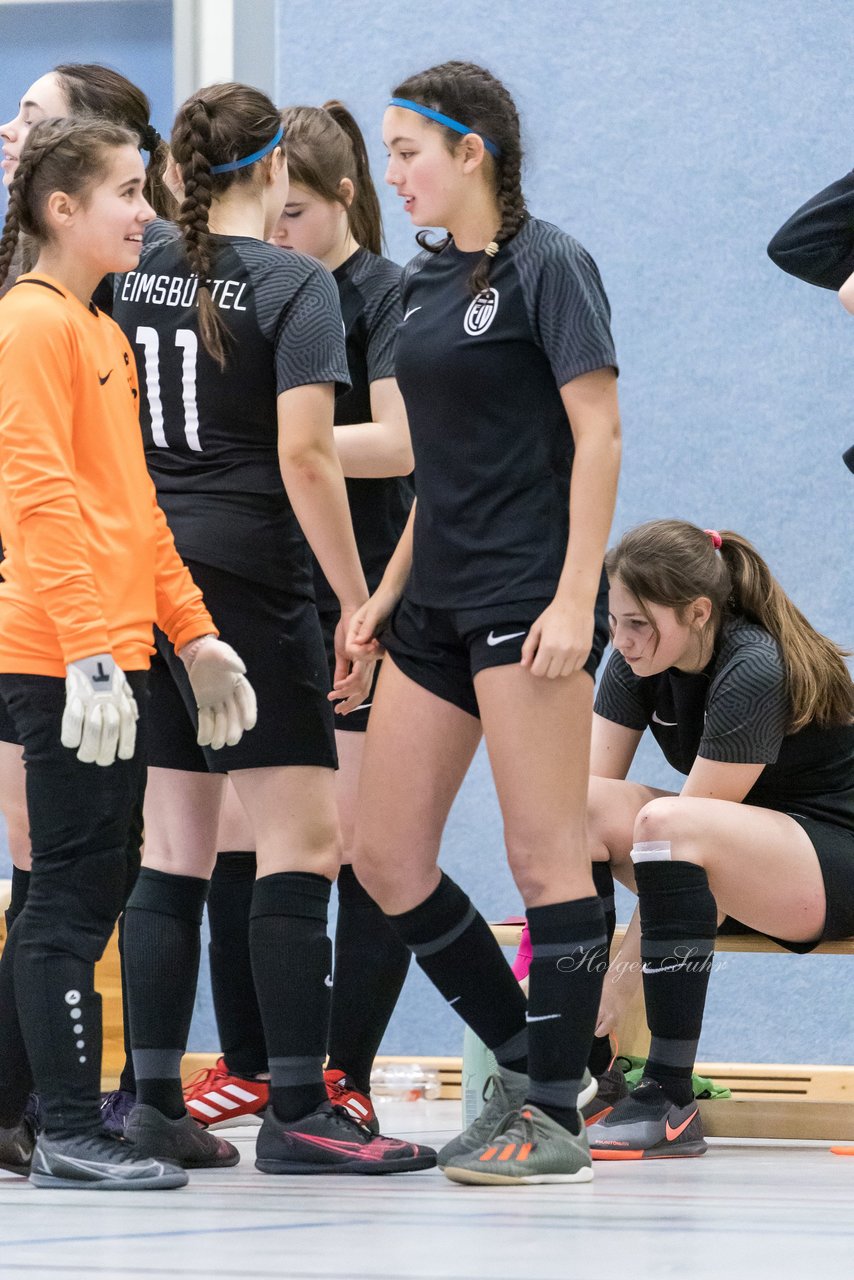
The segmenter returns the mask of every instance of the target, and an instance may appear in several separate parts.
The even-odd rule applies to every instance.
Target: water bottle
[[[411,1101],[439,1098],[441,1090],[441,1078],[439,1072],[433,1068],[424,1066],[417,1062],[401,1062],[376,1065],[371,1074],[371,1091],[373,1095]]]
[[[493,1054],[471,1029],[466,1027],[464,1032],[462,1070],[462,1122],[464,1130],[479,1116],[484,1104],[483,1091],[488,1076],[498,1073],[497,1062]]]

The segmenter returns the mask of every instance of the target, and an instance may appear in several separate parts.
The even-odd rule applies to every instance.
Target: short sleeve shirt
[[[172,224],[158,221],[146,229],[145,250],[138,269],[116,280],[113,315],[134,346],[140,378],[140,415],[148,466],[181,555],[265,583],[281,586],[297,595],[311,596],[313,590],[309,552],[286,493],[278,464],[277,395],[300,385],[326,383],[349,385],[338,293],[330,273],[317,261],[249,237],[214,236],[213,297],[227,329],[227,361],[223,371],[207,353],[199,336],[196,275],[191,271],[182,242]]]
[[[332,273],[338,287],[344,325],[350,388],[336,397],[335,425],[363,423],[373,421],[370,392],[372,382],[394,377],[397,333],[401,317],[400,266],[361,248]],[[356,542],[369,590],[377,587],[408,517],[415,491],[410,477],[348,478],[346,484]],[[337,610],[338,601],[315,560],[314,577],[317,606],[322,611]]]
[[[412,573],[406,594],[419,605],[445,608],[470,608],[553,596],[565,559],[568,534],[569,485],[574,451],[571,429],[559,389],[587,371],[616,367],[608,301],[595,263],[578,241],[548,223],[531,218],[501,250],[490,268],[490,288],[473,298],[468,279],[482,254],[460,252],[452,242],[438,254],[422,253],[404,270],[403,315],[397,346],[396,369],[412,432],[418,492]]]
[[[685,673],[671,669],[653,677],[636,676],[619,652],[612,651],[597,693],[595,711],[604,718],[636,730],[650,729],[671,766],[687,776],[697,757],[725,763],[766,765],[744,802],[833,822],[854,830],[854,726],[821,727],[813,723],[793,735],[787,732],[789,709],[783,660],[775,640],[759,626],[737,619],[725,625],[710,663],[703,672]]]

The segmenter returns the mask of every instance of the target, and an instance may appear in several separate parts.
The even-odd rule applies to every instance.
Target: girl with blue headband
[[[603,559],[612,516],[620,452],[615,360],[607,299],[593,259],[570,235],[528,215],[521,187],[521,144],[517,111],[505,87],[484,69],[455,61],[414,76],[395,89],[382,127],[389,158],[387,175],[415,226],[447,229],[438,244],[423,230],[417,237],[425,250],[405,270],[396,372],[409,416],[418,485],[414,512],[380,585],[355,619],[349,636],[353,655],[389,654],[378,683],[363,759],[354,858],[355,872],[444,997],[494,1053],[499,1066],[483,1115],[442,1150],[438,1160],[448,1177],[461,1182],[584,1182],[593,1172],[580,1109],[596,1096],[587,1071],[607,954],[606,918],[591,869],[584,828],[594,674],[607,640],[607,603]],[[483,733],[503,814],[509,864],[527,909],[533,953],[528,1003],[482,917],[467,897],[437,866],[441,830]]]
[[[179,1069],[190,1025],[199,959],[200,924],[217,848],[218,820],[227,778],[232,781],[252,826],[259,866],[251,903],[250,944],[252,967],[271,1071],[270,1102],[257,1141],[257,1166],[268,1173],[394,1171],[434,1164],[433,1152],[373,1135],[328,1103],[323,1074],[332,966],[326,922],[330,888],[339,868],[340,846],[334,789],[335,733],[324,644],[314,599],[307,539],[330,584],[340,611],[335,696],[347,712],[365,701],[372,675],[372,662],[348,663],[342,648],[348,621],[367,597],[333,433],[334,390],[350,382],[335,280],[318,261],[266,244],[287,198],[288,178],[281,115],[265,94],[246,86],[226,83],[198,91],[179,109],[170,143],[182,197],[176,227],[160,222],[148,232],[140,268],[117,282],[114,314],[135,346],[141,384],[141,418],[149,467],[176,541],[213,600],[225,638],[240,636],[260,707],[254,749],[226,744],[216,756],[195,743],[195,703],[171,644],[160,634],[153,678],[144,864],[126,912],[125,954],[138,1097],[125,1136],[145,1153],[166,1152],[186,1167],[233,1165],[238,1154],[230,1144],[196,1124],[186,1111]]]

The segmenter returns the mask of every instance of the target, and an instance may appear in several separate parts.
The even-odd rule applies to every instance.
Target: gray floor
[[[254,1128],[230,1130],[243,1161],[233,1170],[193,1174],[189,1187],[178,1192],[118,1194],[36,1191],[25,1180],[0,1175],[0,1274],[4,1277],[108,1277],[112,1280],[183,1277],[216,1280],[293,1277],[371,1280],[376,1277],[512,1280],[668,1280],[803,1280],[813,1274],[832,1280],[854,1273],[854,1159],[834,1157],[823,1144],[714,1143],[704,1159],[621,1165],[599,1164],[593,1184],[579,1187],[467,1188],[451,1184],[437,1171],[387,1178],[275,1178],[259,1174],[253,1167]],[[452,1132],[459,1114],[458,1103],[387,1103],[381,1114],[385,1131],[437,1143]]]

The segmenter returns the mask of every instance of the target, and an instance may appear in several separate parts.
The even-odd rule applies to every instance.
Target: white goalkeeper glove
[[[197,638],[183,647],[178,655],[184,662],[198,707],[198,744],[217,750],[226,745],[233,746],[239,742],[244,732],[254,727],[257,717],[257,705],[254,691],[245,676],[245,664],[231,646],[211,635]]]
[[[125,674],[108,654],[99,654],[70,663],[66,669],[66,703],[61,724],[61,741],[63,746],[77,750],[77,758],[82,762],[108,767],[118,758],[128,760],[134,756],[138,710],[132,691]]]

